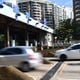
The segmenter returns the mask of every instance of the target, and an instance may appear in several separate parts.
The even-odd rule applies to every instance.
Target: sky
[[[68,7],[72,7],[72,0],[43,0],[46,1],[50,1],[59,5],[62,6]],[[15,0],[3,0],[6,1],[10,1],[8,2],[17,1]]]
[[[73,0],[48,0],[50,1],[57,4],[57,5],[64,6],[66,11],[66,14],[70,18],[72,17],[73,18],[72,8],[73,9],[73,3],[72,2]],[[72,14],[71,13],[72,13]],[[72,15],[72,16],[71,15]]]
[[[50,1],[58,5],[63,6],[66,8],[67,15],[70,16],[71,14],[72,9],[74,9],[72,7],[73,3],[72,5],[72,0],[41,0],[44,1]],[[4,0],[4,1],[14,3],[12,4],[16,4],[16,0]]]
[[[72,0],[49,0],[53,2],[54,2],[59,5],[62,6],[68,7],[72,7],[73,3],[72,5]]]

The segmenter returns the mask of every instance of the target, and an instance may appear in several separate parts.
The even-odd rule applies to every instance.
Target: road
[[[64,67],[58,71],[57,75],[56,75],[55,79],[53,79],[53,76],[51,80],[76,80],[80,80],[80,61],[66,61],[68,62],[64,62]]]
[[[57,71],[54,76],[53,76],[48,80],[80,80],[80,61],[65,61]],[[42,77],[50,70],[56,65],[58,61],[50,61],[53,63],[49,64],[44,64],[40,66],[35,70],[25,73],[26,74],[27,74],[33,77],[34,79],[35,80],[41,80]]]
[[[40,80],[52,67],[58,62],[52,61],[51,60],[51,64],[43,64],[38,67],[36,68],[38,69],[25,73],[26,74],[27,74],[33,77],[34,79],[35,80]]]

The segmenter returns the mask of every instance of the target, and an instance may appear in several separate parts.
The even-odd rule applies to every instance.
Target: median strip
[[[51,77],[54,76],[54,75],[61,65],[62,65],[63,61],[58,62],[52,69],[51,69],[39,80],[50,80]]]

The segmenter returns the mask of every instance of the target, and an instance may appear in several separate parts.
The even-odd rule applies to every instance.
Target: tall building
[[[53,10],[53,4],[49,2],[45,1],[47,0],[40,1],[42,0],[29,0],[25,1],[27,0],[20,1],[22,0],[17,0],[17,2],[20,8],[20,11],[24,13],[27,11],[28,12],[30,12],[31,17],[35,19],[36,20],[41,21],[39,22],[44,23],[44,18],[46,18],[47,24],[47,26],[51,27],[53,30],[54,26],[54,22],[53,13],[54,15]]]
[[[73,0],[73,5],[74,15],[74,19],[75,21],[80,23],[80,0]]]
[[[67,14],[66,18],[70,18],[73,19],[73,8],[69,7],[66,7],[66,16]]]
[[[22,0],[17,0],[17,2],[20,8],[20,11],[24,13],[27,11],[30,12],[31,17],[35,19],[35,20],[39,20],[40,22],[45,23],[43,22],[45,17],[47,21],[47,26],[51,27],[52,29],[59,26],[59,21],[65,19],[66,17],[66,12],[64,7],[59,7],[61,6],[56,5],[53,3],[49,1],[45,0],[41,1],[43,0],[26,0],[20,1]]]
[[[54,4],[54,20],[55,28],[58,28],[59,26],[60,21],[64,20],[65,18],[66,20],[66,12],[65,7],[57,6],[59,5]]]

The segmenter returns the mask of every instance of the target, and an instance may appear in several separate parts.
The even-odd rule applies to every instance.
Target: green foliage
[[[59,40],[68,40],[68,41],[72,38],[75,40],[80,40],[80,23],[78,23],[75,21],[70,19],[66,19],[68,20],[60,21],[60,25],[59,28],[56,29],[56,32]]]
[[[3,41],[4,39],[4,35],[2,34],[0,34],[0,41]]]
[[[58,29],[56,29],[56,33],[57,33],[59,41],[60,40],[66,40],[64,39],[70,40],[71,36],[72,36],[73,32],[74,31],[71,23],[71,19],[66,19],[68,20],[60,21],[60,25]]]

